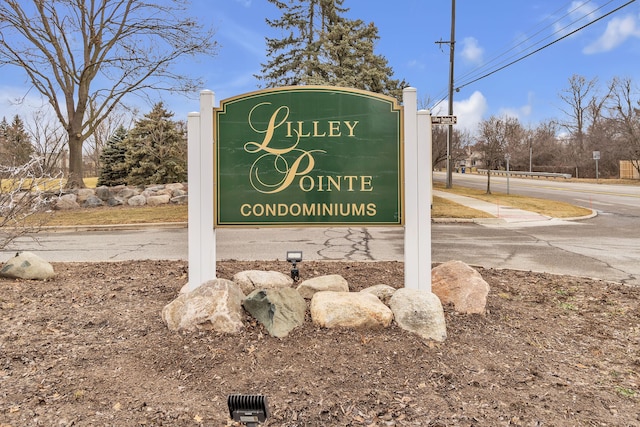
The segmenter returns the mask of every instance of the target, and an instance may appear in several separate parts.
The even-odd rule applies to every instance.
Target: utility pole
[[[449,44],[450,50],[449,88],[448,105],[448,115],[453,117],[453,103],[454,81],[454,68],[455,34],[455,0],[452,0],[451,25],[451,35],[449,41],[436,41],[437,44]],[[452,148],[453,128],[453,124],[448,124],[447,141],[446,166],[446,188],[452,188]]]

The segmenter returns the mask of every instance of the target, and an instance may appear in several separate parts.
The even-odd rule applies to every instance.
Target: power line
[[[597,22],[626,7],[635,2],[637,0],[631,0],[626,3],[585,24],[554,40],[510,62],[469,81],[463,83],[455,88],[457,92],[462,88],[492,75],[533,55],[574,34]],[[559,21],[561,19],[570,14],[586,3],[584,3],[580,6],[570,11],[562,17],[542,29],[522,42],[491,60],[490,63],[493,62],[518,46],[531,39],[545,29]],[[613,1],[611,0],[599,8],[588,13],[564,27],[556,31],[555,35],[570,26],[580,21]],[[438,101],[433,104],[433,106],[437,105],[447,99],[446,95],[442,96],[442,92],[437,96]],[[471,71],[463,76],[477,74],[475,69]],[[477,69],[479,74],[481,68],[486,67],[486,63],[484,66]]]

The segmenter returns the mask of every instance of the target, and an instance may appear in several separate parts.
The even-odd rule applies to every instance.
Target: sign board
[[[593,151],[593,159],[595,160],[599,160],[600,158],[600,151]]]
[[[432,124],[457,124],[457,116],[432,116],[431,119]]]
[[[214,112],[214,218],[216,227],[233,226],[381,225],[402,225],[403,192],[402,187],[402,110],[394,98],[359,90],[318,86],[298,86],[259,91],[223,100]]]

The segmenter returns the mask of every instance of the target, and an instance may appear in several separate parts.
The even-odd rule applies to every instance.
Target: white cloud
[[[598,9],[598,5],[590,1],[573,1],[567,10],[567,14],[563,17],[566,19],[559,20],[554,23],[554,32],[560,35],[565,35],[579,27],[591,22],[599,16],[597,9]]]
[[[466,130],[472,133],[476,132],[477,128],[488,108],[487,101],[483,94],[476,90],[469,98],[459,101],[454,101],[453,110],[458,119],[456,126],[458,130]],[[446,115],[448,111],[448,101],[444,100],[432,108],[432,115]]]
[[[593,43],[586,47],[583,51],[586,54],[592,54],[610,51],[621,44],[629,38],[634,37],[640,38],[640,30],[636,16],[629,15],[619,18],[617,17],[608,22],[605,32]]]
[[[244,7],[247,8],[251,6],[252,0],[234,0],[238,3]]]
[[[477,65],[481,65],[485,59],[483,57],[484,53],[484,49],[479,46],[478,40],[472,37],[465,37],[462,42],[462,48],[461,55],[464,60],[470,63]]]
[[[500,109],[498,115],[502,117],[503,116],[511,117],[516,118],[522,122],[525,119],[531,116],[533,109],[533,93],[529,93],[528,100],[526,104],[519,107],[505,107]]]
[[[238,23],[226,16],[222,15],[221,19],[222,23],[219,32],[222,36],[230,40],[234,43],[240,46],[245,50],[248,51],[257,56],[264,57],[265,51],[265,39],[263,35],[251,29],[238,24]]]

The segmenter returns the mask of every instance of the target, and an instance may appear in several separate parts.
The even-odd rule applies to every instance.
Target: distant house
[[[633,179],[640,180],[640,175],[636,166],[640,163],[640,160],[633,160],[635,161],[627,160],[622,160],[619,162],[620,178],[623,179]]]

